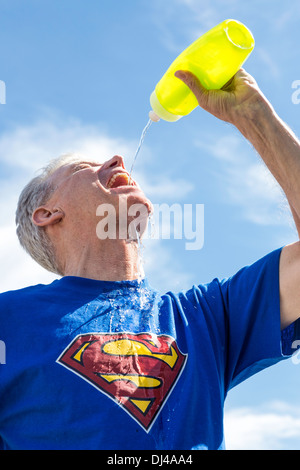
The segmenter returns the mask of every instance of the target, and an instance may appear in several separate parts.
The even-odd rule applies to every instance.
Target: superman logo
[[[148,432],[172,390],[184,367],[187,356],[180,352],[175,340],[171,337],[164,335],[116,333],[104,334],[91,334],[78,335],[68,346],[56,361],[80,376],[116,402]]]

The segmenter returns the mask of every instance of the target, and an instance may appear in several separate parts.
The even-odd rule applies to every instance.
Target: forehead
[[[73,174],[76,169],[82,165],[86,165],[95,166],[99,167],[103,164],[95,161],[96,160],[83,159],[80,159],[64,163],[53,171],[49,177],[49,181],[57,187],[60,183]]]

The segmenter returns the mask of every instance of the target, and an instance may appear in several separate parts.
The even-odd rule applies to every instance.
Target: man
[[[27,186],[21,195],[17,212],[18,235],[21,243],[37,262],[63,277],[48,286],[40,285],[1,294],[0,336],[7,346],[7,364],[0,369],[0,446],[4,449],[224,449],[223,406],[228,390],[260,370],[290,355],[293,351],[293,341],[299,338],[298,318],[300,314],[300,244],[296,243],[277,250],[226,280],[216,280],[179,294],[169,293],[162,296],[152,290],[140,273],[136,240],[128,240],[124,237],[99,237],[97,212],[99,207],[113,207],[120,228],[123,217],[120,202],[126,203],[128,213],[135,203],[151,213],[151,204],[138,186],[130,181],[121,157],[115,156],[102,165],[89,161],[57,160]],[[258,152],[286,194],[299,233],[300,229],[300,148],[298,140],[278,117],[251,76],[241,69],[226,87],[218,91],[206,91],[192,74],[182,71],[175,73],[196,95],[200,106],[217,117],[236,126]]]

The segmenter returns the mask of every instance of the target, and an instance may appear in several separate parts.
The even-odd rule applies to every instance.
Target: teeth
[[[110,188],[111,187],[118,176],[126,177],[127,179],[127,185],[129,182],[129,177],[126,173],[122,172],[119,172],[112,176],[112,177],[109,181],[107,185],[107,188]],[[132,182],[129,183],[132,185]]]

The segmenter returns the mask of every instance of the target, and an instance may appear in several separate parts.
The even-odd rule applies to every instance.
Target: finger
[[[195,95],[200,105],[200,106],[207,102],[207,98],[208,90],[202,85],[197,77],[192,73],[188,71],[182,70],[177,70],[174,75],[185,83],[191,90]]]
[[[200,82],[198,78],[192,73],[188,71],[180,70],[175,71],[175,76],[180,79],[188,86],[192,89],[194,90],[199,88],[202,92],[206,91],[206,90]]]

